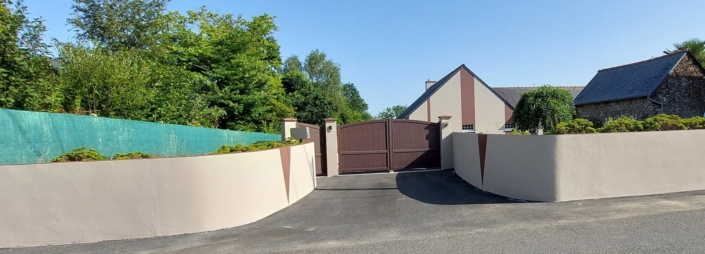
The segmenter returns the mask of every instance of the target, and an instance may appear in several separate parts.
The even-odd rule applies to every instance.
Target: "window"
[[[515,125],[513,124],[505,124],[505,131],[512,131],[515,127]]]
[[[462,125],[462,132],[474,132],[474,125],[470,124],[472,125]]]

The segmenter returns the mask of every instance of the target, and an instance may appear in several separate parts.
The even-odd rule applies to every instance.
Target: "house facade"
[[[401,114],[397,118],[433,122],[438,121],[438,116],[447,115],[452,117],[449,121],[452,132],[472,132],[490,134],[503,134],[511,131],[514,127],[512,117],[513,111],[523,92],[533,90],[537,87],[509,87],[491,88],[474,73],[463,64],[437,82],[426,81],[426,91]],[[583,87],[563,87],[575,97],[581,91]]]
[[[608,118],[614,118],[622,116],[629,116],[642,120],[660,113],[675,114],[683,117],[702,116],[705,112],[705,70],[689,51],[678,51],[670,54],[635,63],[600,70],[574,100],[577,117],[587,119],[599,125],[603,123]]]

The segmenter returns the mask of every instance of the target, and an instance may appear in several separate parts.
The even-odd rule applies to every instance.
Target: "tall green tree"
[[[330,97],[339,112],[345,112],[346,108],[346,102],[343,94],[341,77],[339,64],[328,58],[326,54],[316,49],[309,53],[303,64],[303,68],[310,81],[312,81],[315,86],[323,91],[323,93]],[[342,118],[342,116],[337,116],[337,118]]]
[[[303,72],[303,67],[302,63],[297,55],[292,55],[285,60],[282,65],[281,72],[283,74],[294,71]]]
[[[145,49],[154,46],[157,42],[158,36],[164,27],[160,20],[170,0],[74,0],[72,17],[67,20],[68,24],[74,27],[78,39],[93,42],[100,46],[113,50],[124,49]]]
[[[41,111],[56,111],[61,101],[61,97],[58,80],[55,72],[51,67],[49,57],[49,47],[43,40],[43,35],[46,30],[41,18],[29,19],[27,9],[22,0],[13,2],[8,0],[0,0],[0,58],[0,107],[6,108]]]
[[[310,124],[321,125],[324,123],[324,119],[332,116],[336,114],[334,105],[331,100],[324,95],[321,90],[316,88],[301,71],[290,71],[283,75],[282,82],[284,87],[292,101],[292,105],[296,114],[297,121]]]
[[[361,97],[359,92],[353,83],[347,83],[342,86],[344,95],[350,108],[355,111],[364,112],[368,110],[368,105],[362,97]]]
[[[61,63],[60,74],[64,96],[63,107],[67,112],[84,114],[91,113],[106,117],[209,127],[218,127],[218,120],[225,115],[224,110],[209,106],[203,96],[197,92],[207,81],[199,76],[177,67],[163,65],[145,57],[135,50],[112,51],[88,47],[80,44],[62,44],[59,49]]]
[[[282,63],[278,44],[272,34],[277,30],[273,17],[266,14],[253,17],[250,21],[241,16],[223,15],[212,13],[203,7],[198,11],[188,11],[186,15],[176,12],[167,13],[161,21],[169,28],[160,34],[161,48],[160,61],[172,65],[179,66],[201,75],[208,81],[199,92],[204,95],[209,105],[225,110],[226,114],[219,124],[230,129],[249,131],[278,132],[281,118],[292,116],[294,113],[287,98],[278,73]]]
[[[343,94],[346,99],[347,105],[357,119],[350,122],[366,121],[374,118],[368,113],[368,105],[365,101],[361,96],[359,92],[353,83],[347,83],[343,85]]]
[[[695,56],[696,60],[702,65],[705,66],[705,41],[697,38],[692,38],[682,42],[676,43],[673,45],[676,50],[682,50],[689,49],[691,53]],[[667,49],[662,52],[665,54],[671,54],[674,50]]]
[[[527,131],[535,135],[539,130],[548,131],[552,131],[558,123],[563,122],[570,121],[575,113],[572,95],[566,90],[547,85],[543,85],[537,89],[523,93],[514,110],[513,117],[516,128],[522,131]]]
[[[396,118],[407,109],[407,106],[401,105],[396,105],[394,106],[385,108],[385,109],[377,114],[374,118],[377,119],[394,119]]]
[[[332,60],[323,52],[319,50],[313,50],[307,56],[303,62],[299,60],[298,56],[294,55],[286,59],[283,65],[282,72],[287,73],[293,71],[302,70],[303,73],[314,86],[334,107],[333,115],[326,116],[336,118],[342,124],[363,121],[373,118],[367,111],[367,105],[360,96],[358,91],[353,84],[343,84],[341,80],[340,70],[340,66]]]

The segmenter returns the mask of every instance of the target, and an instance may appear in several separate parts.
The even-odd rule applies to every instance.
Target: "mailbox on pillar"
[[[302,140],[303,139],[309,139],[310,137],[309,128],[307,127],[299,127],[295,128],[290,128],[291,136],[294,139]]]

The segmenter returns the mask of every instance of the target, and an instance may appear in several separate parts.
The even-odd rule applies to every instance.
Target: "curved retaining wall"
[[[314,145],[309,144],[248,153],[192,157],[149,159],[117,161],[81,162],[0,166],[0,247],[32,246],[161,236],[208,231],[244,225],[261,219],[299,200],[312,191],[316,187]]]
[[[453,137],[455,169],[458,175],[475,186],[489,192],[513,198],[537,201],[563,201],[656,194],[698,190],[705,190],[705,168],[702,161],[702,151],[705,151],[705,130],[596,134],[560,135],[522,136],[500,135],[480,135],[465,133],[454,133]],[[482,139],[486,139],[484,146]]]

